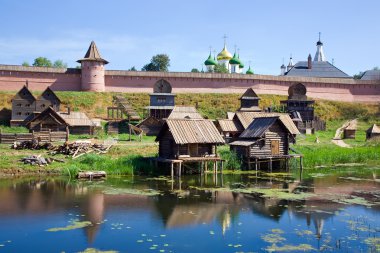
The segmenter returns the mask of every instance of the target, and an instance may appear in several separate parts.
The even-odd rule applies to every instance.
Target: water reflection
[[[113,238],[106,223],[115,216],[125,223],[131,223],[148,231],[202,230],[202,226],[209,226],[213,229],[212,233],[220,233],[225,238],[238,238],[243,241],[249,242],[251,235],[236,235],[237,225],[244,222],[252,225],[243,229],[256,233],[264,233],[264,229],[276,225],[291,234],[298,230],[297,226],[312,230],[316,239],[314,247],[321,248],[321,239],[334,233],[335,239],[350,235],[351,231],[337,231],[335,227],[344,228],[344,223],[334,224],[333,219],[342,219],[341,213],[351,207],[359,208],[352,214],[379,216],[379,207],[380,185],[376,175],[361,179],[339,174],[322,177],[306,177],[302,181],[289,177],[273,177],[253,175],[216,175],[189,176],[180,181],[160,180],[147,180],[143,178],[110,178],[103,182],[85,182],[71,181],[65,178],[24,178],[0,180],[0,234],[11,227],[15,219],[26,216],[32,216],[38,219],[50,218],[46,222],[53,228],[70,217],[85,221],[90,221],[93,225],[82,228],[87,242],[80,247],[97,244],[97,238]],[[238,191],[247,187],[258,187],[268,189],[285,189],[290,193],[294,192],[311,193],[310,197],[299,200],[291,200],[272,197],[264,197],[260,194],[240,192]],[[134,189],[153,189],[162,192],[156,196],[148,196],[140,194],[103,194],[104,187],[115,189],[129,188]],[[368,231],[368,236],[379,236],[379,220],[373,224],[378,230]],[[350,199],[359,199],[360,203],[340,201],[339,196],[350,196]],[[64,242],[56,242],[56,250],[64,248]],[[298,243],[301,239],[293,236],[288,240]],[[24,240],[33,240],[33,233]],[[261,242],[261,246],[255,250],[263,249],[265,242]],[[114,249],[124,250],[116,243]],[[45,230],[50,227],[43,228],[28,228]],[[263,225],[255,228],[255,223]],[[23,239],[13,238],[15,242]],[[191,249],[197,249],[194,244]],[[363,241],[360,246],[364,247]]]

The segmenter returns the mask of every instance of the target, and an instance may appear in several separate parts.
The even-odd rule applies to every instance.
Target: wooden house
[[[153,93],[149,94],[150,98],[150,105],[145,109],[148,109],[149,116],[159,119],[167,118],[173,109],[175,104],[175,94],[171,93],[172,92],[172,88],[171,84],[167,81],[163,79],[161,79],[155,83],[153,89]]]
[[[12,114],[10,124],[12,126],[25,126],[27,120],[33,118],[36,107],[36,99],[30,91],[27,86],[26,84],[12,99]]]
[[[159,143],[159,158],[170,159],[192,158],[203,157],[217,157],[217,145],[225,143],[212,121],[204,119],[167,119],[165,122],[156,139]]]
[[[157,136],[161,128],[164,123],[164,121],[158,119],[152,116],[149,116],[149,117],[143,120],[143,121],[136,125],[136,127],[140,128],[147,136]]]
[[[357,126],[357,122],[358,121],[355,120],[351,121],[348,125],[348,126],[343,129],[343,138],[346,139],[355,139],[356,135]]]
[[[93,134],[95,128],[95,124],[89,119],[85,113],[81,112],[72,112],[69,110],[66,112],[57,112],[50,106],[42,112],[35,115],[35,117],[29,121],[26,125],[31,131],[64,131],[68,128],[70,134]]]
[[[216,126],[225,139],[228,144],[231,140],[232,140],[236,139],[243,131],[244,129],[240,122],[236,120],[230,119],[222,119],[216,121]]]
[[[254,118],[236,140],[230,143],[230,148],[234,151],[247,162],[249,169],[252,161],[256,164],[256,170],[257,168],[257,164],[262,160],[268,160],[270,163],[270,168],[272,165],[272,161],[277,160],[286,160],[292,157],[289,154],[289,148],[290,144],[295,142],[295,135],[299,134],[299,132],[289,116],[286,117],[271,115],[264,117],[260,117]]]
[[[49,87],[45,89],[45,91],[37,98],[34,97],[26,85],[12,98],[12,115],[10,125],[13,126],[25,126],[27,122],[28,122],[38,114],[45,110],[49,107],[52,107],[55,111],[59,111],[61,102],[60,99],[56,95]]]
[[[259,101],[260,99],[252,88],[248,88],[243,95],[239,98],[241,105],[239,109],[239,111],[243,111],[260,112],[261,110],[259,107]]]
[[[370,128],[366,130],[366,140],[377,139],[379,139],[380,141],[380,128],[375,124],[373,124]]]

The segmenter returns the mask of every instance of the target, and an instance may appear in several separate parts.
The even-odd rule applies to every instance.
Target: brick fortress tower
[[[99,52],[94,41],[92,41],[87,52],[83,58],[76,62],[81,63],[81,91],[93,91],[100,92],[105,91],[105,72],[104,65],[109,63],[101,57]]]

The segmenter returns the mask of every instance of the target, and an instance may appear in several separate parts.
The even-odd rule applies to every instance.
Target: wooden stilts
[[[255,158],[255,167],[256,173],[258,170],[258,160],[259,159]]]
[[[249,157],[247,158],[248,170],[251,170],[251,166],[250,159]]]
[[[270,158],[269,161],[270,172],[272,173],[272,158]]]
[[[173,182],[174,174],[174,164],[172,161],[171,166],[171,179]]]

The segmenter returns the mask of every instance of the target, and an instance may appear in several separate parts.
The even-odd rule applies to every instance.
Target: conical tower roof
[[[210,52],[208,59],[203,63],[207,66],[208,66],[215,65],[213,66],[217,65],[217,63],[213,57],[212,57]]]
[[[107,61],[100,56],[99,50],[98,50],[96,45],[94,41],[92,41],[84,57],[76,62],[82,63],[80,62],[85,61],[99,61],[105,63],[103,64],[108,64],[108,61]]]

